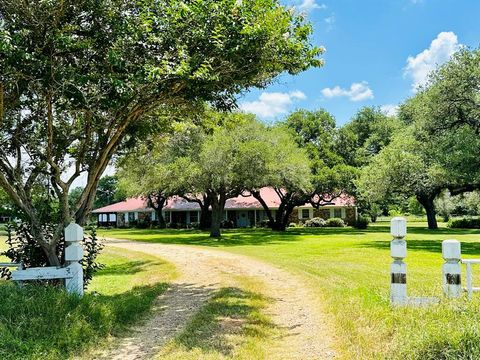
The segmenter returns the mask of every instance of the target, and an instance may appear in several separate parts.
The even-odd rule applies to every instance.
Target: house
[[[156,212],[152,208],[148,207],[145,199],[138,197],[93,210],[93,214],[97,217],[98,226],[122,227],[144,222],[154,222],[158,220]],[[327,205],[322,206],[318,209],[309,204],[295,208],[290,218],[290,222],[299,223],[315,217],[320,217],[326,219],[335,217],[344,219],[347,224],[353,223],[357,217],[357,210],[353,197],[342,195]],[[246,227],[257,226],[268,219],[267,215],[262,206],[252,195],[240,196],[227,200],[225,207],[224,220],[229,221],[234,227]],[[175,226],[191,226],[199,221],[200,215],[200,206],[194,202],[190,202],[179,196],[169,198],[162,212],[166,223]],[[261,189],[261,195],[274,215],[280,204],[280,200],[274,189],[266,187]]]

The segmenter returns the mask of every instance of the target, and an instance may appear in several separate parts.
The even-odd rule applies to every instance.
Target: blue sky
[[[445,62],[459,46],[466,45],[472,47],[480,47],[480,0],[308,0],[283,0],[283,3],[306,13],[314,28],[313,43],[326,48],[324,56],[325,66],[319,69],[312,69],[296,76],[280,76],[274,85],[262,90],[254,89],[238,100],[242,110],[254,112],[262,119],[269,122],[278,120],[297,108],[315,109],[323,107],[335,116],[339,125],[345,124],[361,106],[382,106],[385,112],[395,112],[395,106],[414,93],[415,86],[422,83],[428,73],[436,64]]]

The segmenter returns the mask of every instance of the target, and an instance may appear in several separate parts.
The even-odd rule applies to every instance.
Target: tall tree
[[[221,237],[220,228],[224,215],[225,204],[227,200],[238,196],[253,184],[257,184],[265,171],[266,163],[264,158],[267,151],[267,146],[264,141],[265,127],[250,116],[238,113],[225,115],[239,120],[234,122],[237,125],[230,129],[224,127],[216,131],[206,139],[202,145],[197,159],[185,167],[193,193],[204,193],[210,200],[212,215],[210,233],[210,237]]]
[[[44,250],[50,264],[60,265],[57,250],[64,226],[72,220],[82,225],[93,207],[96,188],[105,169],[116,152],[123,146],[132,145],[152,119],[149,115],[160,109],[176,109],[179,105],[206,100],[220,108],[229,108],[235,104],[235,95],[249,87],[264,87],[282,72],[295,74],[312,66],[322,66],[318,57],[323,50],[310,45],[311,26],[299,15],[280,5],[277,0],[254,0],[248,1],[224,0],[191,1],[169,0],[122,1],[118,0],[26,1],[7,0],[0,2],[0,161],[0,185],[29,220],[33,237]],[[45,177],[49,181],[58,205],[57,225],[51,240],[44,232],[38,212],[34,205],[32,190]],[[83,193],[74,206],[70,206],[68,196],[71,185],[84,172],[88,176]]]
[[[280,231],[284,231],[289,222],[289,218],[295,207],[303,205],[309,201],[312,196],[313,191],[311,166],[311,162],[306,151],[300,148],[297,144],[292,134],[284,126],[279,126],[268,130],[264,133],[265,137],[263,142],[266,147],[263,153],[264,159],[266,165],[264,170],[260,173],[261,177],[248,188],[250,192],[260,203],[265,211],[268,218],[270,227],[274,230]],[[273,187],[277,195],[280,202],[279,206],[274,215],[272,209],[270,209],[265,199],[262,198],[261,188],[266,186]]]
[[[94,203],[95,208],[98,208],[109,205],[116,202],[122,201],[126,199],[126,195],[124,191],[119,188],[119,181],[117,175],[108,175],[101,178],[98,184],[96,195]]]
[[[353,177],[354,170],[349,166],[344,164],[342,159],[335,151],[334,141],[337,131],[334,117],[324,110],[315,111],[299,110],[292,113],[278,127],[271,129],[266,140],[272,153],[270,157],[270,165],[265,173],[265,181],[261,184],[273,187],[279,198],[280,204],[273,217],[271,212],[258,189],[251,191],[264,208],[270,221],[270,226],[275,230],[284,231],[290,220],[290,216],[295,207],[310,203],[316,208],[331,202],[337,197],[350,191]]]
[[[357,112],[351,120],[339,130],[336,142],[336,150],[345,160],[347,164],[358,167],[367,164],[372,156],[376,155],[390,142],[392,137],[403,125],[401,121],[395,117],[385,115],[379,108],[371,107],[364,107]]]
[[[401,195],[407,198],[414,195],[418,201],[425,209],[429,228],[434,229],[438,228],[434,200],[447,186],[445,174],[445,170],[436,163],[434,158],[430,157],[420,142],[416,140],[414,135],[415,129],[411,128],[395,137],[392,142],[373,158],[369,164],[362,169],[357,185],[361,194],[375,203],[392,197],[396,195]]]

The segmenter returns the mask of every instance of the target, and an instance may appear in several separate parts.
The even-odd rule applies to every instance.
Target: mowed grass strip
[[[480,358],[480,295],[474,296],[474,300],[447,301],[442,298],[442,267],[441,244],[442,240],[454,238],[462,242],[463,257],[480,257],[480,232],[476,230],[464,230],[441,228],[434,231],[427,230],[425,223],[410,222],[407,236],[408,252],[406,260],[408,271],[408,290],[410,296],[436,296],[442,299],[441,305],[424,308],[392,309],[389,303],[390,268],[391,258],[389,252],[389,222],[381,222],[364,231],[350,228],[290,229],[285,233],[277,233],[261,229],[227,230],[221,240],[211,240],[206,233],[183,230],[156,230],[120,229],[101,231],[102,235],[141,241],[208,246],[246,255],[274,264],[300,276],[317,294],[323,305],[322,310],[329,316],[336,341],[336,348],[341,358],[349,359],[403,358],[412,359],[471,359]]]
[[[228,359],[243,360],[270,359],[272,354],[270,352],[273,338],[281,335],[284,330],[277,327],[265,313],[265,309],[270,300],[261,294],[262,284],[248,277],[238,276],[235,280],[238,286],[223,287],[216,291],[212,297],[207,303],[193,318],[179,335],[167,344],[157,356],[156,359],[169,360],[213,360]]]
[[[0,282],[0,359],[66,359],[86,351],[85,358],[89,358],[88,351],[95,346],[102,345],[111,337],[124,335],[129,326],[145,317],[151,308],[155,299],[167,289],[168,283],[175,275],[175,269],[173,265],[153,256],[142,253],[113,249],[106,247],[98,260],[107,266],[97,274],[84,297],[79,298],[52,287],[29,285],[20,288],[9,282]]]

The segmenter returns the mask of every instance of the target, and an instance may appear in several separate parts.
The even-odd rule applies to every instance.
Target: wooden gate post
[[[460,297],[462,293],[461,280],[461,267],[460,263],[461,257],[461,245],[459,241],[455,240],[444,240],[442,243],[442,257],[444,258],[445,262],[442,267],[443,273],[443,287],[445,295],[450,298],[456,298]]]
[[[407,248],[405,239],[407,228],[405,219],[401,217],[394,217],[391,221],[391,234],[393,238],[390,245],[391,252],[391,256],[393,259],[391,266],[391,305],[404,305],[408,303],[407,288],[407,267],[403,260],[407,254]]]
[[[66,265],[70,270],[72,277],[65,279],[65,285],[68,293],[74,293],[83,296],[83,290],[84,286],[83,279],[83,269],[80,263],[83,257],[83,248],[80,242],[83,241],[83,228],[79,225],[71,222],[65,229],[65,240],[66,244],[65,253],[65,257]]]

